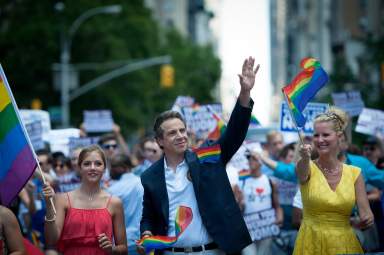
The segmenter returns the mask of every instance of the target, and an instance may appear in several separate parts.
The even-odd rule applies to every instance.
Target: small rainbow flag
[[[194,151],[199,159],[200,162],[203,163],[207,162],[208,163],[214,163],[218,161],[220,159],[221,149],[219,144],[216,144],[216,145],[208,147],[204,147],[195,149]]]
[[[179,206],[176,213],[175,224],[175,237],[161,236],[155,236],[145,237],[135,242],[140,245],[146,248],[146,253],[149,253],[157,248],[158,250],[165,249],[171,247],[176,242],[178,238],[185,230],[192,221],[193,216],[191,208],[184,206]]]
[[[0,64],[0,200],[3,205],[8,205],[20,191],[33,173],[37,165],[37,161],[35,157],[23,124],[18,113],[18,109],[7,81],[3,70]]]
[[[213,140],[218,140],[223,133],[225,132],[226,126],[224,122],[217,114],[213,113],[212,114],[213,117],[216,121],[216,125],[215,129],[208,134],[208,139]]]
[[[327,74],[316,59],[312,58],[305,58],[301,61],[300,65],[304,70],[299,73],[290,84],[282,88],[282,91],[286,98],[288,106],[296,123],[298,127],[304,127],[306,120],[302,113],[304,109],[307,104],[315,95],[327,82],[329,79]]]
[[[240,181],[245,180],[250,177],[251,177],[250,172],[249,170],[245,169],[242,170],[238,172],[239,179]]]

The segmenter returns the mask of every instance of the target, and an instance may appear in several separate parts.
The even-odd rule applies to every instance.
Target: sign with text
[[[253,241],[257,240],[261,240],[269,237],[276,236],[280,233],[279,227],[275,224],[276,218],[275,210],[273,208],[265,210],[248,214],[244,214],[244,219],[246,223],[249,232]]]
[[[194,105],[195,101],[196,100],[192,97],[188,96],[181,96],[181,95],[177,97],[173,106],[172,105],[172,110],[177,111],[181,113],[182,113],[182,107],[189,107]]]
[[[109,132],[113,130],[114,120],[113,122],[112,114],[111,110],[103,110],[89,111],[87,110],[83,112],[84,120],[84,128],[86,132]]]
[[[186,122],[188,131],[194,132],[198,138],[206,138],[209,132],[213,130],[217,126],[217,121],[212,117],[212,111],[220,117],[222,116],[222,108],[221,104],[210,104],[208,105],[201,105],[194,107],[183,107],[182,112]]]
[[[355,131],[360,133],[377,136],[382,137],[384,137],[384,111],[379,110],[375,109],[364,108],[359,116]]]
[[[42,134],[43,140],[48,141],[48,136],[51,129],[51,125],[49,113],[46,111],[40,110],[36,110],[22,109],[19,111],[22,119],[24,123],[25,124],[34,123],[32,122],[40,121],[42,126]]]
[[[101,137],[69,137],[69,146],[68,144],[69,150],[69,155],[71,155],[74,150],[78,148],[81,148],[96,144],[97,144],[100,138]]]
[[[279,199],[279,203],[282,205],[292,205],[293,201],[293,199],[298,189],[298,185],[297,183],[289,182],[279,178],[272,176],[271,175],[271,180],[276,184],[278,191]]]
[[[57,129],[51,130],[48,137],[49,138],[48,140],[50,144],[51,151],[54,152],[59,151],[63,152],[66,156],[69,156],[69,140],[72,136],[76,138],[80,137],[80,130],[75,128],[68,128],[66,129]]]
[[[328,109],[328,105],[323,103],[313,103],[309,102],[303,112],[303,114],[307,120],[304,127],[303,132],[307,134],[312,134],[313,132],[313,122],[315,117],[319,114],[324,112]],[[280,119],[280,130],[284,132],[297,132],[288,107],[285,101],[284,100],[281,106]]]
[[[42,135],[43,133],[43,129],[41,120],[37,120],[26,124],[25,125],[27,132],[33,147],[35,151],[38,150],[43,149],[44,147],[44,143]]]
[[[349,116],[353,117],[354,116],[358,116],[361,112],[364,107],[364,103],[361,97],[360,91],[347,91],[349,92],[336,93],[332,93],[332,98],[335,106],[336,106],[342,109],[347,112]]]

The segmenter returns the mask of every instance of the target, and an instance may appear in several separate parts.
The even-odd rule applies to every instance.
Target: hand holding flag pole
[[[282,91],[288,106],[292,118],[295,126],[298,133],[301,144],[304,144],[303,140],[300,134],[300,129],[304,127],[306,120],[303,114],[304,109],[308,103],[316,94],[328,81],[329,79],[327,74],[321,66],[319,61],[314,58],[304,58],[300,63],[300,65],[304,70],[299,73],[293,80],[290,84],[282,88]]]

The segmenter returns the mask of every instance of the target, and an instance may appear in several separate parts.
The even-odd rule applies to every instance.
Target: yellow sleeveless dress
[[[354,185],[361,171],[358,167],[343,164],[341,179],[334,192],[330,187],[325,177],[319,168],[311,161],[310,164],[310,177],[309,181],[300,187],[302,196],[303,206],[303,220],[299,230],[294,249],[294,255],[312,255],[358,254],[363,253],[361,246],[351,226],[349,221],[352,210],[355,204],[355,190]]]

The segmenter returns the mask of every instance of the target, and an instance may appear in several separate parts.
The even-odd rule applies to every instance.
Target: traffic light
[[[174,69],[172,65],[167,64],[161,66],[160,75],[160,84],[162,88],[170,88],[174,86]]]

